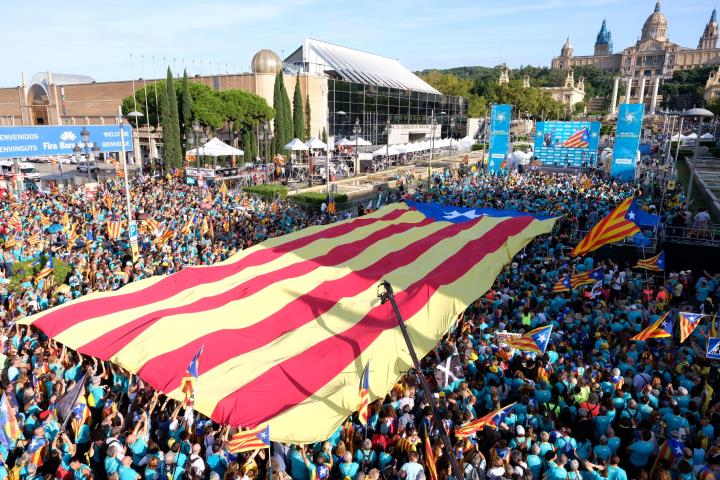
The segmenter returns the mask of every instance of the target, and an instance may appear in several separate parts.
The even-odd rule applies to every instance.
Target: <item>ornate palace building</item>
[[[611,72],[617,72],[611,100],[610,113],[615,115],[618,103],[645,103],[649,114],[655,114],[660,98],[658,94],[660,82],[665,78],[671,77],[674,71],[716,64],[720,64],[720,50],[717,46],[720,37],[716,13],[714,9],[695,49],[683,47],[670,41],[668,37],[668,22],[661,10],[661,3],[657,1],[655,8],[643,25],[641,35],[635,45],[626,48],[618,53],[614,53],[611,34],[605,19],[597,36],[593,55],[583,56],[575,56],[569,37],[561,48],[560,56],[553,58],[551,68],[569,70],[579,66],[594,65],[603,70]]]
[[[626,48],[621,52],[613,53],[611,34],[604,19],[597,37],[593,55],[583,56],[575,56],[569,37],[562,48],[560,56],[553,58],[552,69],[569,69],[577,66],[594,65],[603,70],[617,72],[623,76],[636,77],[670,77],[673,71],[720,63],[720,51],[717,47],[719,35],[716,14],[714,9],[699,40],[697,48],[687,48],[671,42],[668,37],[668,22],[661,10],[661,2],[657,1],[655,8],[643,25],[641,36],[635,45]]]

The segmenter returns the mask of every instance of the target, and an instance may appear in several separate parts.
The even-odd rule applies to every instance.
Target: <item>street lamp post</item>
[[[449,136],[450,143],[449,145],[450,153],[452,156],[452,142],[454,134],[454,129],[456,124],[455,117],[454,115],[450,117],[449,126]]]
[[[357,116],[352,130],[355,137],[356,148],[355,149],[355,158],[356,156],[355,165],[355,170],[354,174],[356,177],[359,173],[360,168],[359,157],[359,136],[362,131],[360,124],[359,118]]]
[[[100,153],[100,149],[97,142],[95,142],[92,149],[93,154],[93,158],[95,162],[97,166],[99,164],[97,160],[99,157]],[[99,181],[99,167],[97,171],[96,169],[96,181],[100,182]]]
[[[129,183],[127,165],[127,158],[125,148],[125,133],[123,129],[124,123],[124,119],[122,115],[122,111],[120,106],[118,106],[118,124],[120,129],[121,149],[120,153],[122,161],[124,176],[125,190],[127,214],[127,219],[130,223],[133,219],[130,200]]]
[[[145,116],[141,112],[133,111],[129,113],[128,112],[127,117],[133,118],[135,119],[136,127],[135,131],[137,132],[137,139],[139,143],[139,131],[138,122],[139,118]],[[143,173],[143,166],[144,160],[141,152],[141,158],[139,159],[140,163],[140,175],[144,174]],[[149,157],[150,141],[149,126],[148,129],[148,155]],[[140,150],[138,145],[139,152]]]
[[[391,123],[389,117],[386,122],[385,130],[384,132],[386,136],[386,156],[387,168],[391,167],[390,166],[389,153],[389,136],[391,127]]]
[[[73,153],[79,165],[82,150],[78,143],[77,143],[73,149]]]
[[[83,143],[83,146],[85,154],[85,162],[87,170],[88,181],[91,181],[91,170],[89,154],[89,149],[90,133],[84,126],[80,133],[81,138]]]
[[[431,186],[432,174],[433,170],[432,169],[432,164],[434,153],[434,142],[435,132],[437,124],[437,120],[435,117],[434,108],[431,111],[431,131],[430,154],[429,161],[428,184],[428,190]],[[443,112],[440,112],[440,116],[443,116],[447,113]]]

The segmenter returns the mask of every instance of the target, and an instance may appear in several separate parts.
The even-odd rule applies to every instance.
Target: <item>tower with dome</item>
[[[670,78],[675,71],[720,64],[720,50],[718,46],[719,31],[716,11],[713,10],[699,40],[697,48],[684,47],[669,40],[669,24],[659,0],[643,24],[640,36],[634,45],[628,47],[617,53],[613,52],[611,33],[607,22],[604,18],[596,39],[593,55],[576,56],[568,38],[561,48],[560,55],[552,59],[551,68],[561,70],[570,70],[574,68],[592,65],[604,71],[616,73],[610,107],[610,114],[616,114],[618,103],[644,103],[647,107],[646,112],[654,114],[660,101],[659,86],[663,79]]]
[[[662,3],[658,0],[653,10],[643,24],[640,36],[636,43],[616,53],[613,52],[611,32],[606,20],[604,18],[596,39],[593,55],[574,55],[574,49],[568,48],[569,40],[562,46],[560,55],[553,58],[551,65],[553,69],[569,69],[581,66],[594,65],[603,70],[611,72],[617,72],[623,76],[653,78],[657,77],[666,78],[671,76],[674,71],[709,65],[720,64],[720,49],[717,48],[719,36],[716,10],[712,11],[709,19],[705,25],[696,48],[684,47],[672,42],[669,37],[669,22],[662,10]]]

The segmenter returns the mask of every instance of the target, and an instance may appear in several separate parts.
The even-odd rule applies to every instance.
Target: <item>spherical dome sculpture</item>
[[[255,54],[251,62],[252,73],[261,74],[275,74],[282,70],[283,63],[280,57],[274,52],[264,48]]]

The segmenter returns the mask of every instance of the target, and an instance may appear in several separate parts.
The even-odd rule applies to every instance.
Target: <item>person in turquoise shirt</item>
[[[221,447],[218,443],[215,443],[212,448],[212,453],[207,458],[207,462],[208,466],[212,472],[216,472],[222,479],[228,466],[228,461]]]
[[[132,468],[132,457],[128,455],[123,458],[120,466],[118,470],[119,480],[138,480],[142,477]],[[80,478],[75,480],[81,480]]]
[[[70,469],[72,473],[74,480],[85,480],[87,476],[91,475],[92,471],[88,465],[81,463],[79,456],[73,456],[69,463]],[[128,479],[122,479],[125,480],[130,480]]]
[[[299,449],[304,447],[298,446],[298,447],[290,451],[290,474],[293,480],[309,480],[309,473],[302,454],[300,453]]]
[[[650,459],[657,451],[657,443],[652,438],[651,431],[644,428],[641,434],[641,439],[628,446],[630,454],[629,460],[631,465],[638,468],[642,468],[647,466]]]
[[[540,447],[538,443],[534,443],[531,447],[530,452],[527,457],[526,461],[528,468],[531,472],[534,479],[541,479],[542,463],[542,459],[540,456]]]
[[[613,455],[607,468],[607,476],[608,480],[627,480],[627,474],[625,470],[619,466],[620,462],[620,458],[616,455]]]
[[[359,463],[353,462],[352,453],[347,451],[343,456],[342,462],[337,465],[338,470],[342,479],[350,478],[352,480],[356,480],[357,474],[359,471]]]
[[[612,453],[610,448],[607,444],[608,440],[606,436],[602,435],[599,440],[599,444],[593,447],[593,461],[597,463],[599,461],[609,461]]]

